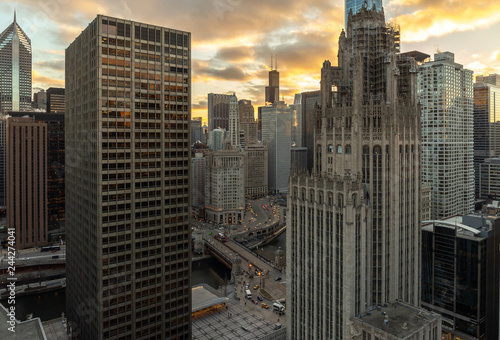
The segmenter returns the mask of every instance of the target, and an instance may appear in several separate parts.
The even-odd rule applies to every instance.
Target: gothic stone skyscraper
[[[380,11],[382,8],[382,0],[345,0],[345,26],[347,27],[348,24],[349,14],[352,10],[352,15],[356,14],[360,11],[363,6],[367,6],[369,8],[375,7],[376,10]]]
[[[66,164],[67,314],[72,333],[81,339],[189,339],[191,314],[190,255],[191,247],[189,220],[190,130],[190,33],[136,22],[99,15],[66,50]]]
[[[370,306],[393,302],[398,299],[417,306],[420,300],[420,164],[421,142],[420,111],[417,101],[417,66],[414,60],[399,53],[399,27],[386,25],[383,11],[370,10],[365,7],[349,21],[346,32],[342,31],[339,41],[338,66],[332,66],[328,60],[324,62],[321,74],[321,104],[316,113],[315,130],[314,166],[312,174],[300,173],[292,174],[289,183],[287,249],[287,339],[361,339],[359,319]]]
[[[27,111],[31,110],[32,72],[32,56],[31,41],[22,29],[17,23],[15,13],[14,15],[14,22],[5,29],[0,35],[0,112],[17,111]]]

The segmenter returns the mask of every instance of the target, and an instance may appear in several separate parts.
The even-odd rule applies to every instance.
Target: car
[[[258,303],[258,301],[254,300],[253,299],[253,303],[257,305]]]
[[[259,285],[256,285],[252,288],[255,290],[257,290],[259,287]]]
[[[269,309],[269,306],[265,303],[263,302],[261,305],[262,308]]]
[[[274,280],[276,281],[280,281],[281,279],[281,277],[279,277]]]
[[[262,302],[263,300],[263,298],[259,295],[257,298],[258,300]]]
[[[256,300],[255,299],[251,299],[251,302],[255,304],[256,302]]]

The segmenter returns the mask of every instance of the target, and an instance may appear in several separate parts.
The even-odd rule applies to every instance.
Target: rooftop
[[[228,301],[229,299],[225,297],[221,296],[221,294],[207,284],[201,284],[196,286],[192,287],[192,312],[194,312],[208,308],[212,306],[224,303]]]
[[[8,328],[12,327],[6,322],[10,321],[10,317],[7,316],[8,310],[0,303],[0,325],[1,323],[0,332],[0,339],[19,340],[47,340],[47,337],[44,331],[40,318],[36,318],[29,320],[21,322],[16,319],[15,321],[15,332],[11,332]]]
[[[386,307],[382,306],[378,307],[372,307],[371,311],[362,314],[355,318],[356,321],[365,324],[375,327],[398,338],[404,339],[423,328],[429,323],[438,319],[440,315],[408,305],[404,303],[397,302],[392,304],[387,304]],[[387,325],[383,322],[387,319]]]
[[[192,334],[193,340],[207,340],[211,339],[226,340],[232,340],[237,339],[242,340],[269,339],[284,338],[285,327],[276,330],[276,320],[271,321],[269,318],[262,318],[243,308],[238,301],[232,299],[227,302],[228,309],[218,309],[192,320]],[[255,306],[256,309],[261,310],[260,306]],[[250,308],[250,302],[248,308]]]

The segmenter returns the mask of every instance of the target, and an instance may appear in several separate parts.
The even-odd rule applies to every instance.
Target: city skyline
[[[192,99],[193,117],[200,116],[207,119],[207,93],[236,93],[239,98],[252,100],[256,107],[264,104],[264,89],[266,85],[272,54],[278,57],[278,70],[281,75],[280,92],[287,103],[292,103],[294,93],[319,89],[318,73],[324,60],[337,53],[336,38],[344,26],[344,1],[336,0],[332,1],[316,0],[308,3],[308,7],[304,11],[303,1],[246,2],[242,0],[217,0],[193,6],[188,3],[183,3],[174,7],[172,1],[162,2],[148,1],[148,7],[141,4],[123,4],[119,6],[113,1],[105,4],[72,2],[57,0],[43,2],[24,0],[0,2],[0,21],[5,28],[12,22],[13,12],[17,8],[17,20],[33,41],[33,88],[64,87],[64,48],[87,26],[88,22],[98,14],[110,14],[154,24],[178,27],[193,33],[193,92]],[[446,3],[437,3],[420,0],[392,0],[383,2],[386,18],[400,24],[403,38],[401,51],[420,50],[432,55],[437,50],[454,52],[459,63],[474,71],[475,75],[500,72],[500,49],[491,43],[495,31],[500,29],[500,5],[485,1],[451,7]]]

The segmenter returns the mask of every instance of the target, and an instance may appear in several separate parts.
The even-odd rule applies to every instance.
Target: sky
[[[337,64],[338,38],[344,26],[344,0],[153,0],[131,1],[109,0],[105,1],[91,0],[82,1],[66,0],[0,0],[0,32],[13,21],[14,8],[17,12],[17,22],[31,39],[33,51],[33,90],[64,86],[64,50],[98,14],[113,16],[191,32],[192,36],[192,117],[207,117],[207,93],[236,93],[238,99],[250,99],[256,107],[264,104],[264,89],[267,84],[272,54],[277,56],[280,75],[280,94],[287,104],[292,104],[295,93],[319,89],[320,72],[324,59]],[[500,2],[488,0],[384,0],[385,19],[401,26],[401,52],[416,50],[432,55],[439,51],[449,51],[455,54],[455,61],[478,74],[500,73]]]

